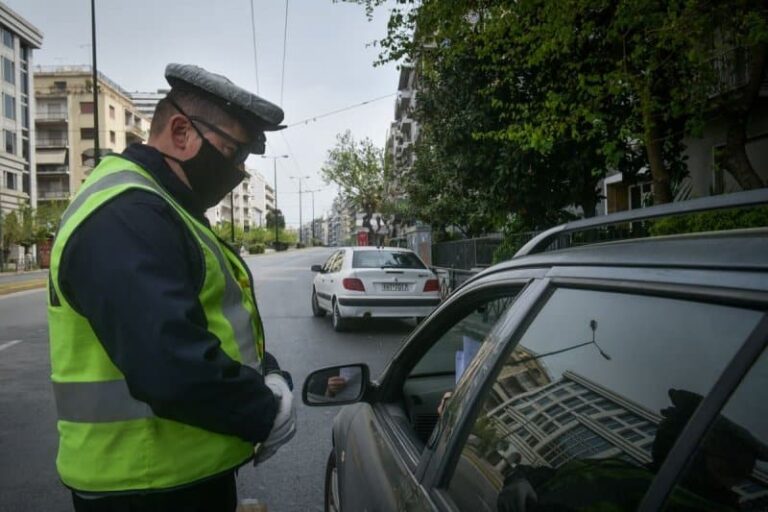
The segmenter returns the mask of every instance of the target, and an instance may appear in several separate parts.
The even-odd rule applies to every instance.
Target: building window
[[[5,118],[12,120],[16,120],[16,104],[14,96],[9,94],[3,93],[3,100],[4,114]]]
[[[92,114],[94,111],[94,106],[93,102],[80,102],[80,113],[83,114]]]
[[[24,94],[29,94],[29,86],[28,71],[22,68],[20,76],[21,76],[21,93]]]
[[[115,113],[116,115],[115,107],[111,105],[109,107],[109,115],[110,119],[115,119]]]
[[[116,132],[114,131],[110,131],[109,133],[110,141],[112,144],[116,144]]]
[[[4,27],[3,26],[0,30],[2,33],[3,44],[9,48],[14,48],[14,38],[13,33]]]
[[[53,88],[56,90],[62,91],[66,90],[67,86],[67,82],[65,81],[54,81],[53,84]]]
[[[16,155],[16,133],[9,130],[4,130],[4,146],[6,153]]]
[[[29,59],[29,55],[30,51],[29,47],[21,43],[20,48],[20,61],[23,63],[27,63]]]
[[[6,83],[15,84],[15,63],[11,60],[5,57],[2,58],[3,70],[3,77]]]
[[[82,141],[83,140],[92,140],[96,137],[95,136],[94,128],[81,128],[80,133]]]
[[[29,109],[28,105],[22,105],[22,126],[25,130],[29,128]]]
[[[17,190],[18,188],[18,179],[17,175],[11,172],[6,172],[6,188],[10,190]]]

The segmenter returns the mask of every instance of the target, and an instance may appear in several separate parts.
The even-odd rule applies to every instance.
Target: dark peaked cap
[[[279,124],[283,121],[284,115],[283,110],[274,104],[236,85],[227,78],[194,65],[187,65],[172,63],[167,65],[165,72],[166,79],[172,88],[192,90],[210,97],[239,120],[244,123],[247,130],[255,132],[256,136],[265,131],[275,131],[285,128]]]

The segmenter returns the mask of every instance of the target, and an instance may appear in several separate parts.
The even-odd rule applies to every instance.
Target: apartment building
[[[30,149],[35,142],[35,127],[30,118],[30,111],[34,110],[33,77],[30,71],[32,63],[32,51],[41,47],[42,41],[42,34],[36,27],[0,2],[0,85],[2,100],[0,122],[2,141],[0,145],[0,220],[6,214],[25,204],[36,206],[37,200],[36,184],[34,179],[35,155]]]
[[[158,89],[154,92],[144,92],[138,91],[130,92],[129,95],[135,106],[136,110],[147,118],[151,120],[158,102],[166,96],[171,89]]]
[[[36,153],[37,162],[38,195],[40,201],[53,200],[67,200],[75,194],[95,164],[94,151],[95,143],[93,87],[91,66],[37,66],[35,70],[35,96],[36,100],[35,123],[37,131]],[[98,78],[98,106],[100,154],[119,153],[129,145],[146,141],[149,130],[149,119],[138,111],[126,91],[100,72]]]
[[[231,222],[234,218],[234,224],[246,230],[264,226],[266,222],[266,183],[262,175],[255,170],[247,169],[248,177],[241,182],[231,193],[226,195],[218,204],[206,211],[206,216],[212,225],[217,225],[223,222]]]

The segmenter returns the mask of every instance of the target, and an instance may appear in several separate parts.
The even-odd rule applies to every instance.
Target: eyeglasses
[[[183,115],[188,118],[198,132],[195,123],[202,125],[214,132],[226,140],[235,147],[231,160],[237,165],[243,164],[250,154],[256,152],[256,148],[254,148],[254,143],[243,142],[236,139],[216,126],[197,116],[190,116],[174,101],[168,98],[171,104]],[[202,133],[199,134],[202,138]]]
[[[235,147],[231,160],[236,164],[240,164],[244,163],[248,156],[253,152],[250,143],[243,142],[236,139],[216,126],[197,116],[187,116],[191,122],[199,124],[216,133]]]

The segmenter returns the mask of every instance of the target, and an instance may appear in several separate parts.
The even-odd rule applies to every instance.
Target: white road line
[[[0,351],[11,347],[22,342],[24,340],[13,340],[0,345]]]

